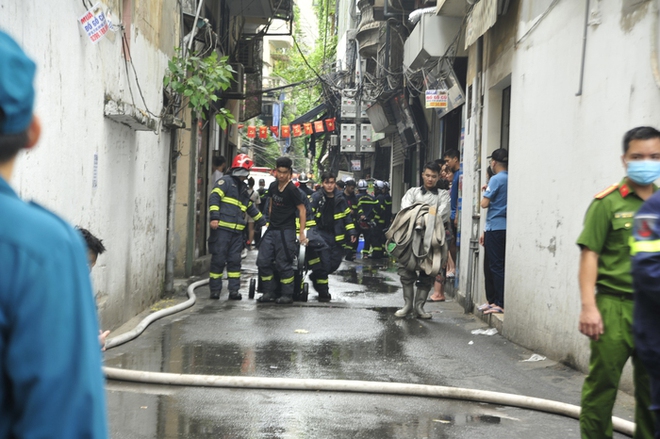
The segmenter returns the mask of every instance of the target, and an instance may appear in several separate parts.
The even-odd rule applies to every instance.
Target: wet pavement
[[[310,282],[310,301],[287,306],[260,304],[248,299],[245,287],[242,301],[228,301],[226,289],[218,302],[209,300],[207,286],[196,289],[198,300],[193,308],[153,323],[138,339],[106,352],[106,366],[158,372],[256,377],[333,379],[426,384],[479,389],[538,397],[577,404],[584,375],[550,360],[524,363],[533,353],[498,336],[472,335],[471,330],[487,327],[452,301],[426,304],[425,309],[433,313],[433,320],[397,319],[393,313],[403,304],[395,268],[386,261],[362,261],[344,263],[330,279],[331,303],[318,303]],[[499,405],[432,398],[333,392],[203,388],[148,385],[108,381],[109,420],[112,438],[399,438],[562,438],[579,436],[577,420]],[[632,404],[629,396],[621,395],[615,414],[631,420]],[[253,251],[243,264],[243,286],[256,274]]]

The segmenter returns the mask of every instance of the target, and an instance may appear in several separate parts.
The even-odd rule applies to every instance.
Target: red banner
[[[316,133],[319,133],[324,132],[324,125],[322,120],[319,120],[314,122],[314,129]]]
[[[332,119],[326,119],[325,122],[328,133],[329,132],[335,131],[335,123],[336,119],[334,118],[330,118]]]
[[[305,135],[309,135],[313,134],[313,130],[312,123],[303,123]]]
[[[260,126],[259,129],[259,138],[262,139],[267,138],[268,136],[268,128],[265,126]]]
[[[292,125],[293,136],[298,137],[302,135],[302,130],[301,125],[297,124],[296,125]]]
[[[289,125],[285,125],[281,127],[281,137],[286,138],[290,137],[290,127]]]
[[[277,126],[270,126],[270,130],[272,134],[276,137],[279,137],[279,127]]]
[[[247,137],[252,139],[256,137],[256,127],[254,126],[248,126],[247,135]]]

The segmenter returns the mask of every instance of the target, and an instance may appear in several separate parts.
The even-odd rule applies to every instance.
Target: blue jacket
[[[81,235],[57,216],[36,205],[23,202],[2,178],[0,178],[0,438],[16,437],[89,438],[107,438],[106,410],[96,310],[90,280],[86,249]]]
[[[210,221],[219,220],[218,227],[236,233],[240,233],[245,229],[247,222],[245,212],[253,218],[259,228],[265,224],[262,213],[253,204],[247,191],[248,187],[245,183],[231,176],[224,176],[216,182],[209,199]]]
[[[631,243],[633,284],[635,293],[644,295],[660,306],[660,191],[656,191],[654,195],[646,201],[635,215],[633,229],[633,239]]]
[[[351,215],[351,210],[341,190],[335,188],[334,195],[334,227],[335,242],[341,243],[349,237],[357,234]],[[307,226],[311,229],[316,228],[322,220],[323,203],[326,199],[323,189],[315,192],[311,198],[311,215],[308,214]]]

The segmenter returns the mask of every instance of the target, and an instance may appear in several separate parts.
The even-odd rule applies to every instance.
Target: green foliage
[[[187,101],[189,106],[197,116],[206,119],[206,114],[210,109],[211,103],[218,100],[217,92],[227,90],[235,72],[227,62],[228,57],[218,58],[216,51],[205,57],[200,57],[194,52],[186,57],[181,57],[181,48],[175,48],[176,54],[168,63],[168,70],[163,79],[164,86]],[[219,126],[224,130],[228,124],[236,123],[234,116],[226,108],[222,108],[216,113],[215,118]]]

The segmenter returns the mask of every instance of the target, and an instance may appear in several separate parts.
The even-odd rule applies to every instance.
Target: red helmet
[[[232,163],[232,168],[241,168],[245,169],[249,171],[254,165],[254,163],[252,159],[246,154],[239,154],[237,155],[236,155]]]

